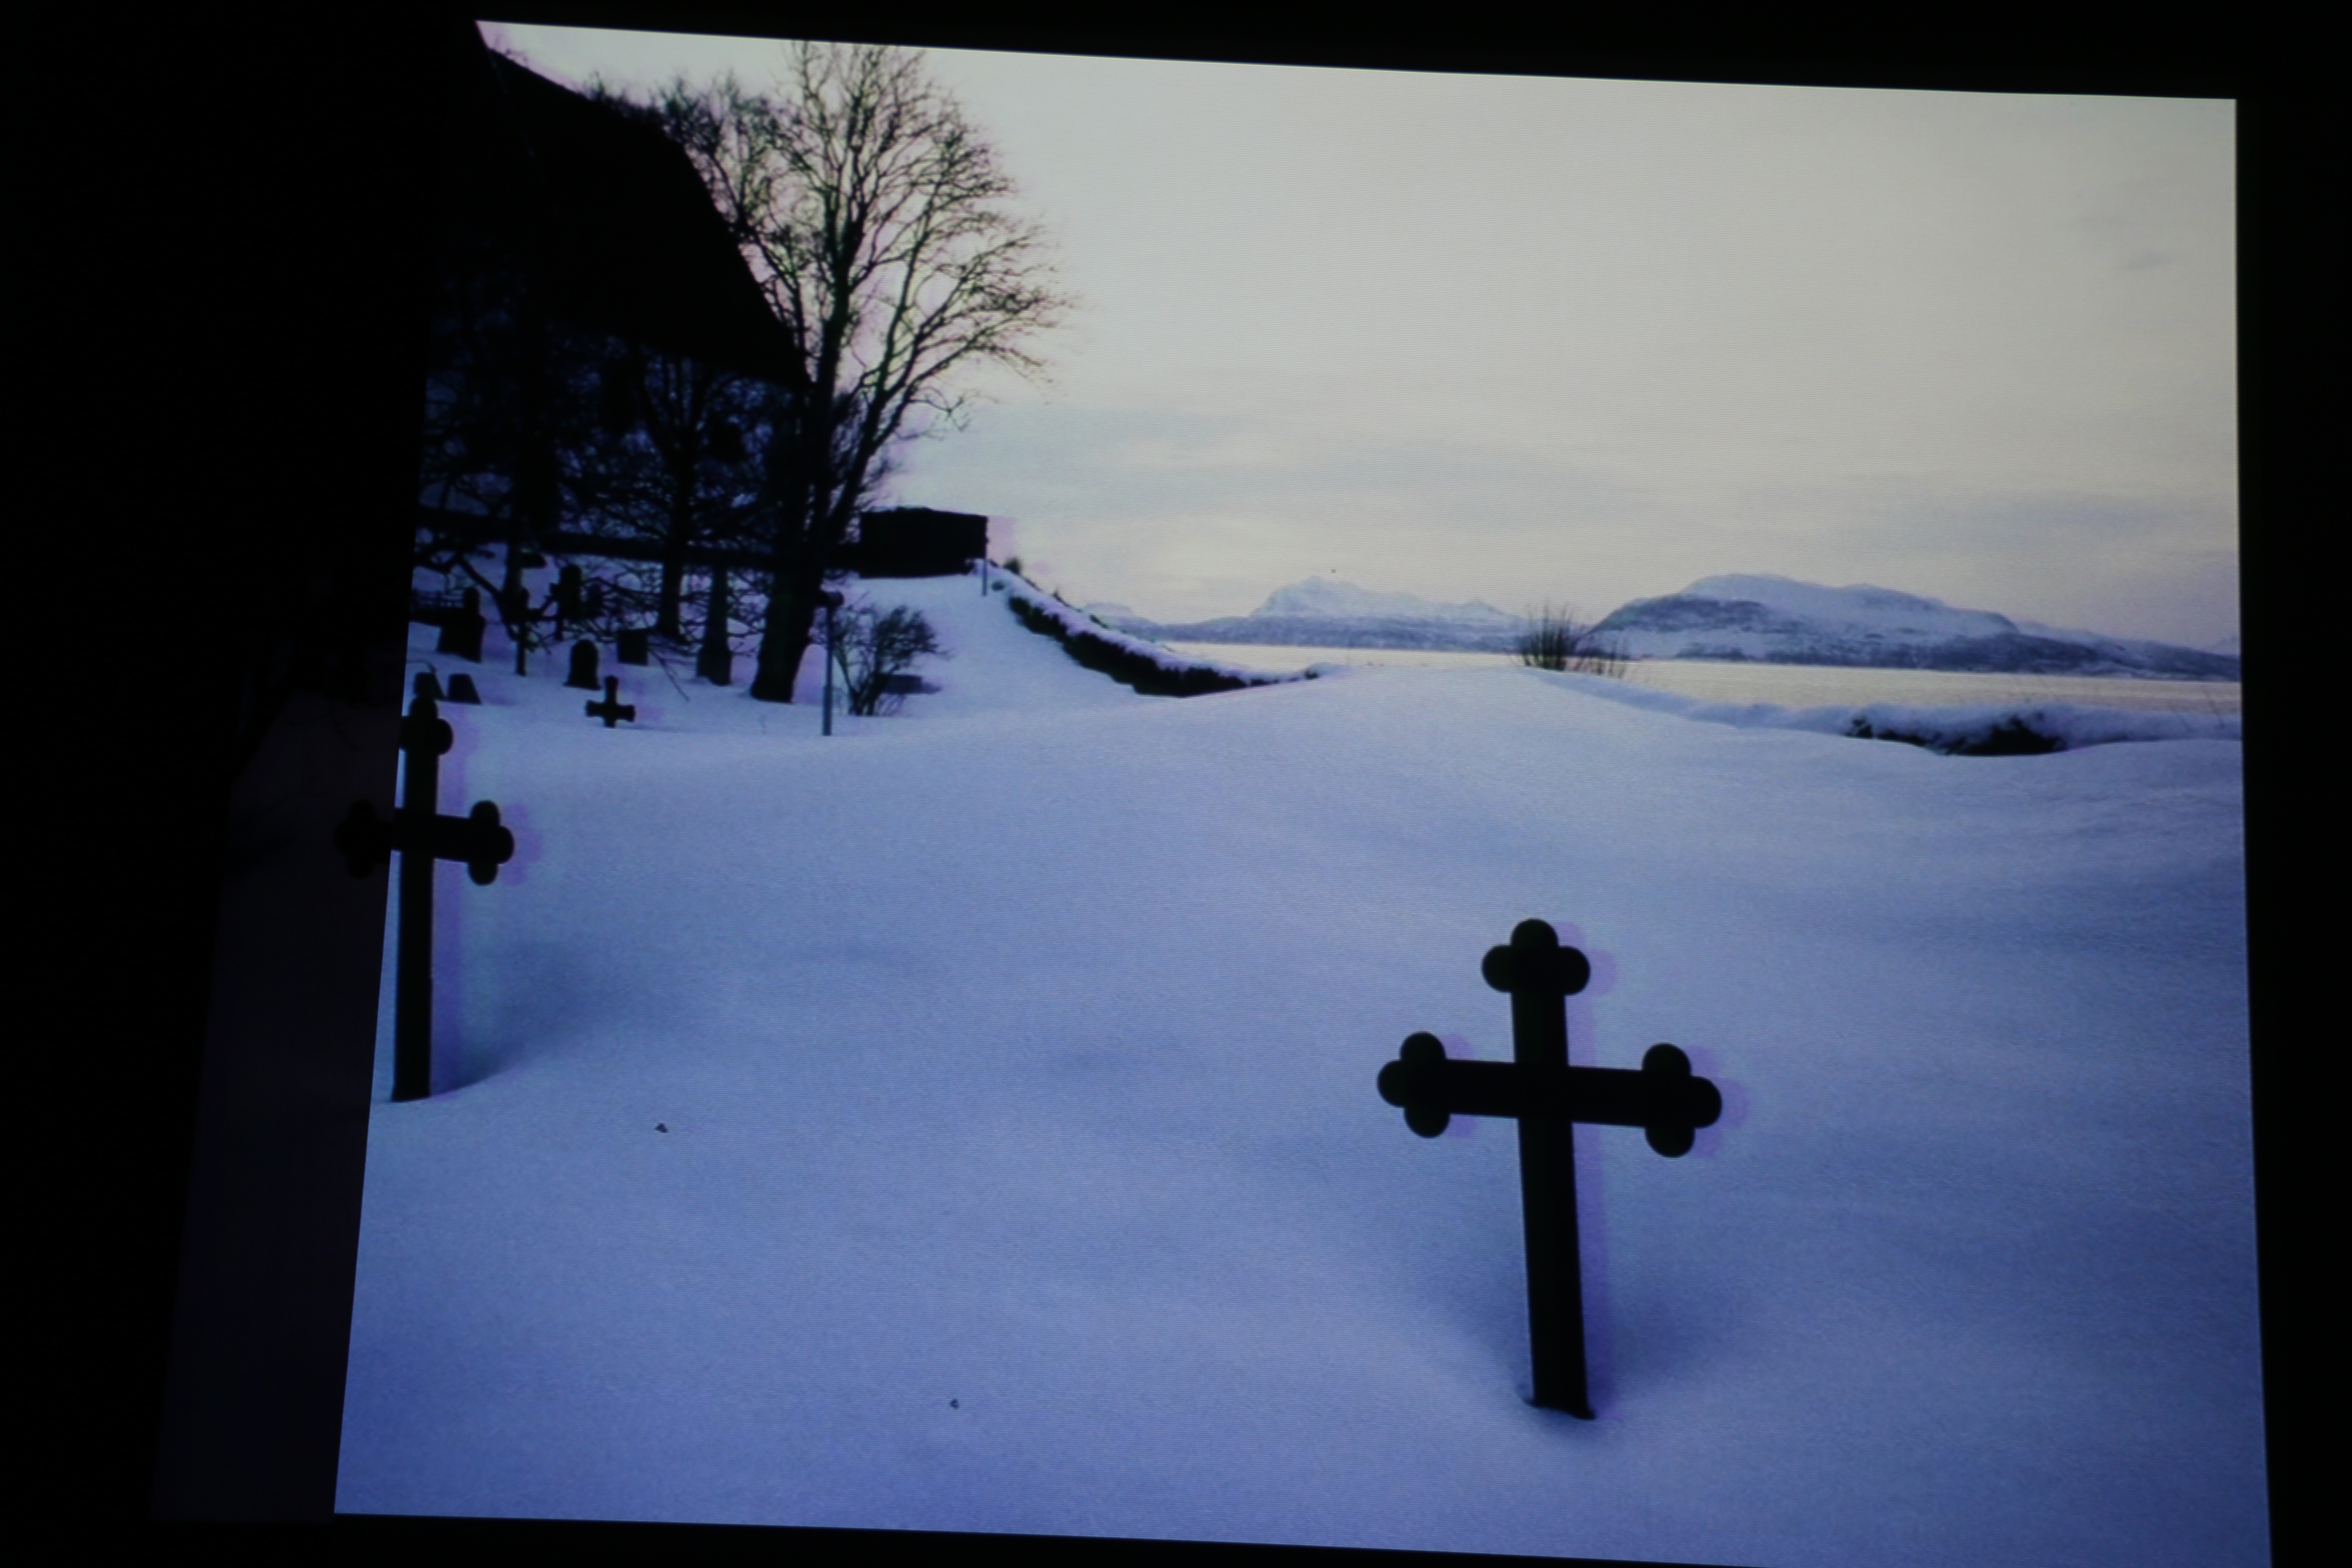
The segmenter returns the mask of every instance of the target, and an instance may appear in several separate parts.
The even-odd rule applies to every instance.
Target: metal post
[[[1587,1384],[1572,1121],[1566,1113],[1546,1113],[1530,1105],[1517,1119],[1535,1405],[1592,1419]],[[1557,988],[1535,982],[1530,971],[1558,952],[1556,943],[1525,937],[1524,924],[1511,943],[1520,956],[1520,975],[1511,993],[1515,1062],[1524,1082],[1548,1083],[1565,1078],[1569,1063],[1564,997]]]
[[[438,758],[454,740],[431,698],[419,696],[403,726],[404,788],[400,816],[410,839],[401,851],[399,932],[395,987],[394,1100],[405,1101],[427,1098],[431,1091],[433,981],[432,973],[435,859],[427,836],[437,811]]]
[[[837,601],[829,594],[824,606],[825,621],[825,648],[824,657],[825,674],[823,711],[823,735],[831,736],[832,723],[835,636],[835,605]]]

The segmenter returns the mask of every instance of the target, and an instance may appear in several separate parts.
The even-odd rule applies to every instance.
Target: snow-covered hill
[[[341,1510],[1083,1534],[1783,1565],[2249,1568],[2267,1561],[2248,1077],[2240,747],[2210,738],[1974,759],[1846,739],[1537,669],[1365,669],[1196,699],[1150,699],[1081,668],[967,578],[858,584],[861,597],[922,609],[949,649],[899,716],[819,722],[814,660],[798,705],[777,706],[657,667],[618,669],[637,722],[605,730],[545,657],[520,679],[495,630],[478,667],[437,657],[419,626],[413,663],[472,672],[486,704],[451,707],[443,809],[498,801],[520,850],[491,887],[439,868],[436,1095],[373,1105],[337,1492]],[[1407,1033],[1435,1030],[1453,1054],[1507,1058],[1509,1005],[1480,978],[1480,956],[1527,916],[1548,918],[1595,963],[1569,1016],[1576,1062],[1622,1067],[1672,1040],[1725,1090],[1727,1113],[1686,1159],[1663,1160],[1625,1128],[1577,1134],[1595,1422],[1530,1409],[1516,1137],[1473,1117],[1424,1142],[1374,1089]]]
[[[1797,664],[2002,672],[2237,679],[2240,662],[2231,655],[2051,627],[1986,611],[1958,609],[1935,599],[1864,585],[1832,588],[1768,574],[1704,577],[1678,594],[1631,602],[1598,623],[1595,632],[1626,658],[1756,660]]]

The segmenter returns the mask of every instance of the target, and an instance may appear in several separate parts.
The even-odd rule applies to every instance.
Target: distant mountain
[[[1523,619],[1478,600],[1462,604],[1440,604],[1409,593],[1381,593],[1364,590],[1339,581],[1313,577],[1276,590],[1250,617],[1312,617],[1352,621],[1403,620],[1444,622],[1489,629],[1518,628]]]
[[[1278,588],[1252,614],[1192,623],[1156,623],[1130,615],[1112,616],[1095,610],[1107,623],[1122,630],[1160,640],[1506,652],[1514,651],[1525,620],[1484,603],[1442,604],[1405,593],[1379,593],[1328,579],[1312,578]]]
[[[1955,608],[1935,599],[1864,585],[1832,588],[1768,575],[1725,575],[1701,579],[1679,594],[1630,602],[1598,623],[1594,634],[1627,658],[1745,660],[1779,663],[1996,672],[2238,679],[2240,660],[2233,655],[2046,626],[1985,611]]]
[[[1679,594],[1632,601],[1596,624],[1593,636],[1608,649],[1628,658],[1679,658],[1988,672],[2238,679],[2236,655],[2047,626],[1988,611],[1957,608],[1932,598],[1867,585],[1832,587],[1764,574],[1729,574],[1702,578]],[[1111,604],[1089,607],[1107,626],[1155,640],[1515,653],[1527,621],[1483,602],[1442,605],[1408,593],[1381,593],[1316,577],[1277,589],[1251,615],[1181,624],[1155,623]]]

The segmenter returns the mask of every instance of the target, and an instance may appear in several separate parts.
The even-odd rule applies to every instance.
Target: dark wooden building
[[[469,21],[452,31],[442,100],[443,267],[462,268],[495,261],[511,267],[541,311],[551,319],[754,376],[788,382],[798,362],[788,334],[772,315],[706,187],[685,153],[657,126],[557,84],[488,48]]]
[[[434,22],[432,33],[376,20],[400,68],[362,65],[357,89],[292,52],[235,95],[208,89],[207,112],[233,97],[266,132],[169,158],[257,191],[236,229],[236,203],[205,193],[201,246],[229,300],[262,313],[260,343],[223,339],[236,399],[214,445],[236,451],[232,493],[259,492],[251,512],[189,527],[191,475],[170,471],[169,528],[204,543],[172,559],[175,651],[190,598],[206,611],[201,686],[173,660],[167,700],[145,702],[139,722],[181,725],[139,755],[141,876],[163,867],[187,885],[178,901],[142,889],[166,916],[140,926],[139,963],[170,944],[199,976],[184,1008],[143,1026],[114,1026],[176,1107],[158,1163],[177,1184],[156,1212],[170,1320],[152,1325],[161,1386],[139,1439],[153,1463],[150,1507],[159,1519],[328,1519],[332,1506],[386,898],[384,879],[352,879],[331,847],[331,831],[357,798],[391,816],[415,508],[421,385],[389,410],[367,401],[370,354],[349,352],[345,294],[399,300],[358,308],[429,379],[489,365],[528,392],[534,347],[572,331],[789,384],[795,355],[690,163],[655,126],[557,85],[492,52],[471,21]],[[494,322],[500,357],[438,358],[450,320]],[[511,465],[546,421],[524,407],[489,461]],[[158,689],[156,640],[142,635],[133,692]],[[115,956],[98,991],[137,992]],[[390,418],[379,439],[346,432]],[[175,1047],[200,1027],[202,1054]]]
[[[898,578],[960,574],[987,554],[987,519],[982,515],[952,513],[920,508],[904,508],[867,512],[861,517],[859,540],[847,552],[846,566],[863,577]]]

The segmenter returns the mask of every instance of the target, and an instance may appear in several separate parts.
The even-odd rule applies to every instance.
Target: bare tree
[[[540,645],[521,574],[523,562],[579,503],[593,382],[589,367],[594,335],[550,320],[528,280],[507,261],[477,245],[456,247],[445,260],[432,331],[432,367],[427,375],[420,500],[441,510],[448,527],[422,540],[415,563],[448,575],[462,572],[482,589],[520,651]],[[504,574],[495,581],[474,563],[493,539],[506,543]]]
[[[963,424],[973,395],[962,376],[987,364],[1036,376],[1045,367],[1027,346],[1074,303],[1057,288],[1043,231],[1003,208],[1015,187],[955,101],[925,76],[919,56],[880,45],[796,44],[777,98],[751,94],[730,78],[704,89],[674,83],[656,110],[697,166],[800,353],[768,459],[769,497],[778,514],[772,584],[751,694],[788,702],[809,644],[823,582],[900,440]]]
[[[587,447],[596,458],[596,486],[584,508],[598,532],[614,529],[650,537],[660,545],[653,635],[674,642],[684,636],[681,611],[689,548],[702,542],[733,541],[749,520],[740,498],[758,480],[749,445],[756,437],[759,411],[753,388],[745,378],[681,357],[616,342],[600,368],[601,439]]]

